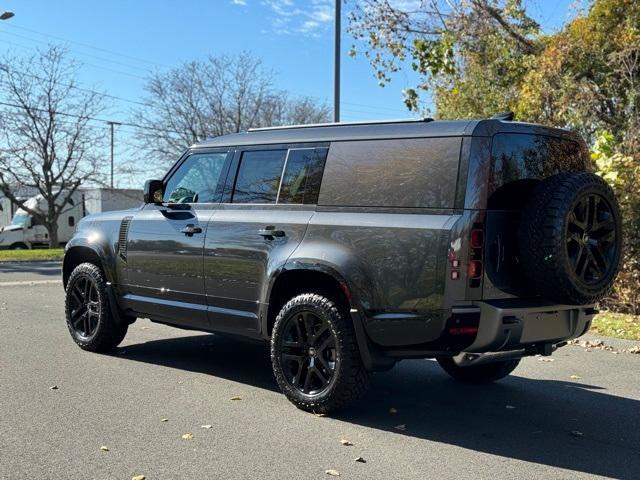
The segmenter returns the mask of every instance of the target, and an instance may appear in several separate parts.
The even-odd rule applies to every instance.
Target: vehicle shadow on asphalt
[[[518,369],[512,376],[492,385],[474,386],[457,383],[442,372],[435,362],[424,360],[403,361],[390,371],[374,375],[370,392],[354,409],[330,416],[339,420],[404,435],[440,442],[479,452],[597,475],[631,480],[640,478],[640,401],[611,395],[601,387],[568,381],[530,379],[518,376]],[[154,341],[126,346],[123,358],[206,374],[274,391],[278,388],[270,368],[269,353],[266,345],[246,343],[215,335],[203,335]],[[397,425],[406,425],[406,431],[397,430]],[[392,407],[398,411],[395,415],[389,412]]]

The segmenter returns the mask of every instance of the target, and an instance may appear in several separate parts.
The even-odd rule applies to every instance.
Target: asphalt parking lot
[[[111,356],[82,352],[70,339],[63,319],[63,293],[55,265],[0,264],[0,478],[77,479],[127,479],[143,474],[147,479],[202,478],[320,479],[331,478],[324,472],[331,468],[347,479],[547,478],[640,478],[640,355],[624,352],[635,343],[605,339],[615,352],[567,345],[550,359],[538,357],[526,358],[512,376],[494,385],[477,387],[462,385],[450,380],[432,360],[405,361],[390,371],[375,375],[371,390],[363,402],[350,411],[324,418],[296,410],[278,391],[271,373],[267,347],[202,333],[183,331],[141,320],[132,325],[122,346]],[[352,441],[353,446],[342,446],[341,439]],[[367,463],[354,461],[361,456]]]

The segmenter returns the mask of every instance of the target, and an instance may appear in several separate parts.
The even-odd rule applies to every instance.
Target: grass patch
[[[40,261],[45,261],[62,260],[64,253],[64,249],[60,248],[55,249],[44,249],[22,250],[0,250],[0,262],[17,262]]]
[[[606,336],[631,340],[640,340],[640,316],[636,316],[603,311],[594,318],[590,332]]]

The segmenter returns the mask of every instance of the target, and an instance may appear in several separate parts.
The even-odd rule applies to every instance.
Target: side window
[[[217,153],[207,153],[193,154],[187,158],[169,180],[166,185],[163,201],[178,203],[213,203],[219,201],[220,193],[217,187],[220,180],[227,155],[226,151]]]
[[[265,150],[263,151],[245,151],[242,155],[232,198],[232,203],[256,203],[265,204],[276,203],[279,186],[287,150]]]
[[[318,203],[324,205],[371,207],[411,207],[454,208],[455,194],[461,143],[461,137],[435,138],[402,139],[332,142],[328,156]]]
[[[280,188],[278,199],[278,203],[291,204],[316,204],[317,202],[324,165],[328,149],[326,148],[306,148],[304,149],[291,149],[288,154],[285,169]]]

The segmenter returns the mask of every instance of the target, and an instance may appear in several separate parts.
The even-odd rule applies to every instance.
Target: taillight
[[[470,240],[470,244],[471,248],[482,248],[483,244],[483,231],[480,229],[474,229],[471,231]]]
[[[470,287],[476,288],[480,286],[483,273],[483,266],[482,262],[483,256],[484,238],[483,223],[475,223],[470,233],[469,246],[469,257],[467,269],[467,275]]]
[[[481,261],[477,260],[471,260],[468,265],[468,278],[471,279],[479,279],[482,275],[482,265]]]

